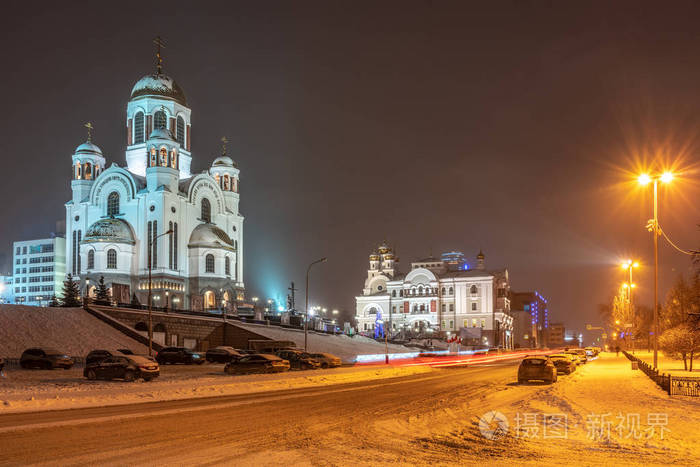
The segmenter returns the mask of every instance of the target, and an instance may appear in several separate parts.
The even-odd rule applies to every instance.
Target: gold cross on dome
[[[87,128],[87,133],[88,131],[87,137],[87,141],[90,142],[91,142],[91,132],[94,128],[91,122],[88,122],[84,124],[84,127]]]
[[[156,66],[157,74],[162,74],[162,62],[163,62],[162,58],[161,49],[165,47],[165,43],[160,36],[156,36],[152,43],[156,45]]]
[[[222,145],[222,155],[225,155],[226,153],[226,146],[229,141],[228,140],[224,135],[221,139]]]

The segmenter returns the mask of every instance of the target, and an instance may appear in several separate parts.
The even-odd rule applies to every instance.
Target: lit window
[[[214,257],[212,254],[208,254],[205,258],[205,272],[208,273],[213,273],[215,272],[215,268]]]
[[[107,268],[110,269],[116,269],[117,267],[117,255],[116,250],[112,249],[109,249],[107,253]]]
[[[168,166],[167,160],[167,156],[168,152],[167,153],[167,148],[163,147],[160,150],[160,165],[164,167]]]

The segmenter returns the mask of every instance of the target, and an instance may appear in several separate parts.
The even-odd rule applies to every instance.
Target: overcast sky
[[[482,248],[489,268],[508,267],[515,291],[537,290],[549,299],[551,319],[576,329],[598,321],[596,305],[606,300],[624,277],[616,262],[631,255],[645,265],[638,274],[639,298],[651,306],[651,237],[643,227],[651,214],[651,191],[637,189],[633,176],[645,163],[673,164],[684,173],[670,188],[660,190],[661,226],[680,247],[697,248],[700,244],[699,136],[700,122],[700,4],[696,2],[433,2],[330,1],[310,2],[22,2],[6,3],[0,22],[3,104],[0,155],[2,159],[0,270],[11,271],[11,241],[45,237],[65,215],[64,203],[70,198],[71,153],[85,139],[84,122],[94,122],[94,138],[111,162],[125,166],[125,110],[133,83],[154,69],[153,36],[165,38],[164,68],[184,88],[193,121],[193,170],[205,170],[218,153],[221,136],[229,137],[229,151],[241,168],[241,210],[244,216],[244,278],[250,295],[283,297],[292,279],[303,292],[306,264],[324,255],[329,261],[313,271],[311,302],[354,311],[354,296],[361,292],[371,251],[384,239],[397,249],[404,271],[414,259],[455,249],[473,257]],[[660,250],[662,292],[679,273],[689,271],[690,260],[663,243]]]

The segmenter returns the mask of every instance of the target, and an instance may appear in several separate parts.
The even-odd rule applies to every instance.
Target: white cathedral
[[[440,258],[430,257],[413,262],[408,273],[401,273],[398,268],[398,259],[388,244],[384,243],[369,255],[369,265],[362,295],[356,297],[356,320],[358,332],[375,337],[386,334],[392,336],[408,333],[425,337],[461,337],[463,345],[475,347],[496,346],[511,349],[513,344],[513,318],[510,311],[510,281],[507,269],[486,270],[484,253],[479,252],[475,267],[470,267],[463,254],[458,252],[447,253]]]
[[[94,285],[103,275],[115,302],[129,303],[134,293],[142,305],[147,303],[149,268],[149,239],[152,246],[151,262],[153,306],[198,310],[214,308],[231,308],[236,301],[243,299],[243,217],[239,211],[239,169],[224,148],[208,169],[200,173],[191,174],[191,112],[182,89],[171,77],[163,74],[159,54],[156,72],[142,77],[133,87],[126,114],[126,168],[113,162],[108,166],[101,149],[93,143],[88,132],[88,141],[78,146],[72,157],[72,199],[66,203],[66,270],[79,279],[83,293],[94,294]]]

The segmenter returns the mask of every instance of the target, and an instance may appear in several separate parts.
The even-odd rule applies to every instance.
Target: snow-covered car
[[[314,359],[318,361],[323,369],[339,367],[343,364],[340,358],[332,354],[328,353],[311,353],[310,356]]]
[[[74,360],[64,353],[52,348],[28,348],[22,354],[20,360],[20,366],[25,369],[32,368],[50,369],[59,368],[70,369],[74,364]]]
[[[574,360],[574,356],[570,354],[553,354],[549,356],[556,368],[558,373],[566,374],[570,374],[575,370],[577,366],[577,362]]]
[[[518,382],[521,384],[531,380],[540,380],[549,383],[557,382],[557,370],[554,364],[550,358],[546,356],[527,356],[522,360],[518,369]]]
[[[564,352],[564,353],[571,354],[577,356],[579,360],[580,364],[584,364],[588,361],[586,353],[587,352],[583,349],[569,349]]]
[[[184,364],[202,364],[205,362],[205,358],[199,353],[183,347],[167,347],[159,351],[156,357],[157,363],[161,365],[168,364],[175,364],[179,363]]]
[[[123,379],[128,382],[134,381],[140,378],[149,381],[159,376],[159,364],[144,357],[135,355],[131,356],[121,355],[116,355],[102,360],[87,364],[84,370],[84,376],[90,380],[101,379]]]
[[[300,350],[291,349],[287,350],[281,350],[275,353],[277,356],[288,361],[292,369],[304,370],[307,369],[319,369],[321,365],[319,361],[314,358],[309,354]]]
[[[85,358],[85,362],[86,366],[95,363],[99,362],[105,359],[110,357],[120,355],[124,355],[118,351],[107,350],[101,349],[97,349],[89,352]]]
[[[207,350],[206,355],[206,361],[212,363],[228,363],[234,359],[239,358],[243,355],[237,351],[233,347],[227,346],[219,346],[214,348]]]
[[[253,354],[251,355],[246,355],[238,359],[228,362],[223,369],[228,374],[270,373],[283,372],[290,369],[290,362],[275,355],[267,354]]]

